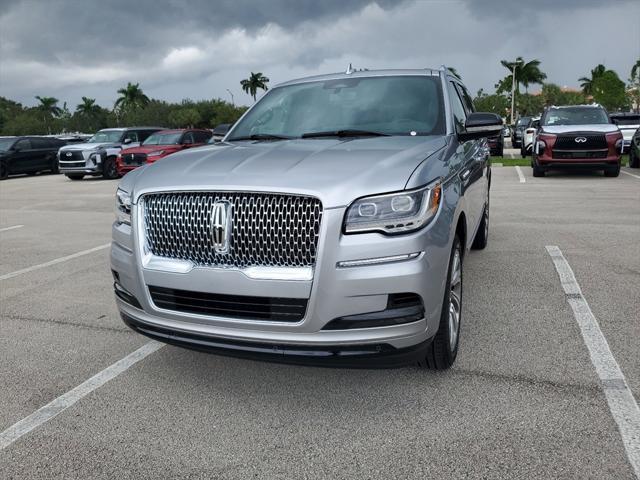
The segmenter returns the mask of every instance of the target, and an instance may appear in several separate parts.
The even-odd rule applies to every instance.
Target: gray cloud
[[[231,0],[107,1],[97,2],[66,0],[39,1],[27,0],[0,0],[0,82],[2,94],[32,104],[34,95],[53,95],[75,106],[81,95],[96,97],[101,104],[111,105],[115,98],[115,90],[127,81],[139,82],[150,96],[169,99],[228,97],[227,87],[234,93],[236,101],[249,102],[238,86],[249,71],[264,71],[274,83],[295,77],[341,70],[350,62],[371,68],[438,66],[444,62],[457,68],[472,91],[481,87],[488,91],[505,73],[498,60],[520,56],[540,59],[550,81],[571,86],[599,62],[616,69],[624,80],[631,66],[640,55],[639,4],[633,0],[578,0],[518,2],[507,0],[414,1],[368,0]]]

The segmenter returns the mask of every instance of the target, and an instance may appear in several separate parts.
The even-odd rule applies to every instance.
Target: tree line
[[[640,58],[632,66],[627,84],[621,80],[617,73],[601,64],[592,69],[588,75],[578,79],[580,90],[567,90],[553,83],[546,82],[548,76],[540,68],[541,62],[536,59],[527,62],[520,56],[514,61],[502,60],[501,64],[508,70],[509,74],[495,84],[495,94],[488,94],[479,89],[474,101],[476,109],[495,113],[509,118],[513,99],[514,117],[540,114],[547,105],[574,105],[595,102],[600,104],[610,111],[629,111],[633,109],[640,113]],[[530,94],[528,90],[531,85],[541,85],[539,94]],[[524,93],[520,90],[524,86]]]
[[[72,132],[91,133],[103,128],[133,126],[158,126],[170,128],[212,128],[221,123],[234,123],[249,107],[235,105],[219,98],[215,99],[195,101],[188,99],[175,103],[149,98],[143,91],[139,84],[129,82],[117,91],[119,96],[111,109],[102,107],[96,103],[96,99],[83,96],[82,101],[72,111],[65,102],[61,107],[57,98],[45,96],[34,96],[38,103],[35,107],[26,107],[10,99],[0,96],[0,135],[23,135],[28,134],[39,135]],[[240,81],[243,90],[255,100],[258,89],[267,90],[269,79],[260,72],[251,72],[250,78]]]

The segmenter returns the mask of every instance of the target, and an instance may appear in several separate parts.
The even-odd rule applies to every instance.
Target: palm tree
[[[598,64],[595,68],[590,71],[590,77],[582,77],[577,80],[582,83],[580,85],[585,95],[591,95],[593,92],[593,86],[595,81],[611,70],[608,70],[603,64]]]
[[[243,91],[251,95],[255,102],[257,93],[257,89],[268,90],[267,84],[270,80],[260,72],[255,73],[251,71],[250,77],[246,79],[240,81]]]
[[[545,73],[540,70],[540,61],[536,59],[527,62],[526,63],[522,57],[517,57],[515,61],[511,62],[506,60],[502,60],[501,63],[511,74],[506,77],[502,82],[509,84],[513,81],[512,76],[515,70],[515,89],[518,94],[520,84],[522,84],[528,93],[528,86],[532,84],[542,84],[547,77]]]
[[[632,81],[637,79],[640,80],[640,58],[639,58],[634,65],[631,70],[631,77]]]
[[[95,99],[82,96],[82,103],[78,104],[76,108],[77,113],[85,115],[90,116],[99,112],[100,108],[96,103]]]
[[[114,109],[127,110],[134,110],[138,108],[146,106],[150,101],[139,86],[139,83],[133,84],[129,81],[126,86],[118,90],[117,93],[121,95],[116,101],[114,105]]]
[[[57,106],[59,100],[53,97],[46,97],[34,96],[40,103],[37,108],[41,110],[47,114],[51,116],[57,117],[63,112],[61,108]]]

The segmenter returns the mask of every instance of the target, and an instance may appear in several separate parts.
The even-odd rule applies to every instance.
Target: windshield
[[[86,142],[88,143],[119,143],[124,132],[119,130],[113,131],[99,131]]]
[[[528,125],[531,120],[531,117],[522,117],[516,121],[516,127],[523,127]]]
[[[16,138],[0,138],[0,151],[6,151],[10,149],[10,148],[16,140]]]
[[[251,136],[296,138],[306,134],[321,132],[364,131],[392,135],[432,135],[444,133],[444,118],[439,77],[415,76],[384,76],[364,78],[348,78],[304,83],[275,88],[262,98],[259,102],[239,123],[228,140]]]
[[[552,108],[545,114],[542,125],[546,126],[569,125],[581,125],[606,124],[610,123],[608,116],[604,109],[591,107],[574,107],[570,108]]]
[[[143,142],[143,145],[167,145],[178,144],[182,135],[182,132],[174,133],[176,132],[168,133],[163,133],[159,132],[151,135]]]

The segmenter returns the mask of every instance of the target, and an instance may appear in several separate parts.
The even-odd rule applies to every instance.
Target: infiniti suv
[[[621,154],[623,150],[623,136],[617,125],[612,123],[605,109],[598,104],[592,105],[568,106],[553,106],[546,109],[541,118],[539,129],[535,134],[533,155],[531,164],[534,177],[542,177],[549,169],[564,169],[574,167],[603,170],[605,176],[618,177],[620,170]]]
[[[116,300],[123,321],[135,331],[167,343],[219,353],[285,361],[347,366],[394,366],[411,363],[442,370],[452,365],[458,352],[463,298],[463,264],[469,248],[484,248],[488,239],[490,170],[486,137],[500,134],[503,122],[496,114],[476,112],[464,85],[445,70],[352,71],[291,81],[271,89],[231,129],[220,143],[178,153],[128,173],[117,188],[111,260]]]

